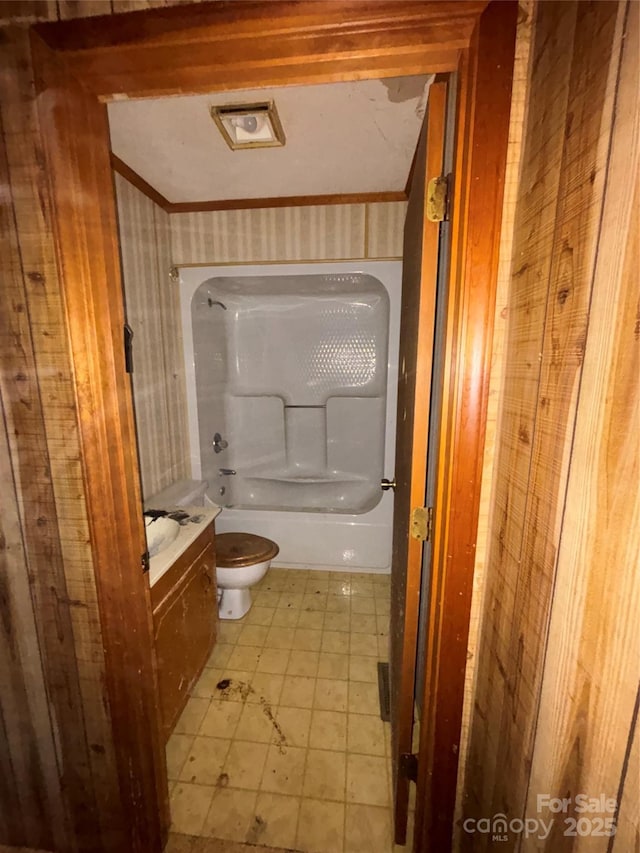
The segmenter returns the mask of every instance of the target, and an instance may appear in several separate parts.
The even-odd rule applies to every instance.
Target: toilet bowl
[[[242,618],[251,607],[251,598],[249,588],[259,582],[265,575],[272,560],[279,552],[278,546],[269,539],[249,533],[235,532],[216,535],[216,574],[219,593],[219,618],[232,620]],[[145,502],[145,508],[167,509],[176,507],[203,506],[205,501],[205,493],[208,485],[206,481],[188,480],[178,480],[170,486],[157,493]]]
[[[228,532],[216,536],[216,573],[218,586],[222,593],[219,605],[219,618],[231,620],[242,618],[249,610],[252,602],[249,588],[257,583],[264,577],[273,559],[279,552],[278,546],[269,539],[253,534],[241,532]]]

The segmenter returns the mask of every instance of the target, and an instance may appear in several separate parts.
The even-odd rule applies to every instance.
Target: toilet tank
[[[203,506],[205,493],[209,483],[205,481],[181,479],[155,494],[145,501],[145,507],[159,509],[178,506]]]

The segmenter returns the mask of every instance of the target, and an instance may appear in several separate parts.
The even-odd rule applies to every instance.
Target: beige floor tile
[[[378,636],[374,633],[365,633],[357,632],[350,635],[350,654],[378,657]]]
[[[266,759],[268,747],[267,743],[257,743],[234,740],[231,744],[225,760],[222,772],[226,775],[226,783],[228,787],[256,790],[259,788]]]
[[[333,573],[335,577],[329,578],[328,585],[328,593],[331,595],[337,595],[350,596],[351,590],[351,583],[349,578],[345,576],[340,576],[336,573]]]
[[[293,649],[305,651],[319,651],[322,637],[322,631],[310,629],[298,628],[294,630]]]
[[[321,650],[325,652],[344,654],[349,653],[350,634],[346,632],[330,631],[323,631]]]
[[[245,618],[245,624],[247,625],[270,626],[274,618],[275,608],[271,607],[262,607],[254,604],[248,613]]]
[[[318,665],[320,656],[317,651],[307,651],[294,649],[291,653],[287,669],[287,675],[315,677],[318,670]]]
[[[218,640],[220,643],[231,644],[235,644],[240,633],[243,627],[243,623],[236,621],[224,620],[220,620],[218,630]]]
[[[287,675],[284,680],[283,689],[281,695],[281,704],[288,707],[312,708],[313,704],[315,685],[315,679],[308,677]]]
[[[300,615],[300,611],[296,608],[285,608],[277,607],[274,612],[274,616],[272,621],[272,625],[278,627],[296,627],[298,624]]]
[[[260,590],[253,593],[252,596],[253,604],[262,607],[266,607],[273,608],[277,607],[281,594],[280,592],[268,590]]]
[[[226,669],[253,672],[255,670],[262,651],[261,647],[237,645],[230,656]],[[268,631],[273,629],[267,629]]]
[[[273,706],[278,705],[283,684],[284,676],[268,673],[256,673],[252,675],[251,683],[252,691],[247,697],[247,703],[258,703],[265,702]]]
[[[215,791],[204,825],[202,834],[233,841],[244,842],[253,824],[257,796],[255,792],[228,788],[222,788]]]
[[[351,614],[375,614],[375,598],[367,596],[353,595],[351,603]]]
[[[271,577],[271,569],[265,578],[254,587],[254,591],[264,591],[282,593],[285,581],[284,577]]]
[[[297,798],[276,794],[260,792],[255,807],[256,831],[252,836],[251,831],[247,838],[250,843],[288,848],[292,848],[295,840],[300,804]]]
[[[261,790],[273,793],[299,795],[303,785],[306,749],[288,746],[282,749],[275,745],[270,745],[262,779]]]
[[[346,680],[349,676],[349,656],[347,655],[322,652],[320,655],[317,672],[318,678],[326,678]]]
[[[268,713],[265,713],[265,708],[260,704],[247,704],[242,708],[242,712],[235,733],[235,738],[248,741],[263,743],[270,743],[273,732],[273,724]]]
[[[376,614],[381,615],[390,615],[390,601],[388,595],[385,595],[385,597],[381,597],[376,594],[374,597],[375,606],[375,610]]]
[[[327,605],[327,597],[326,593],[314,592],[316,593],[308,593],[304,594],[301,609],[307,611],[320,611],[325,612]]]
[[[351,591],[352,595],[356,595],[373,596],[374,590],[374,586],[372,581],[368,579],[366,580],[354,579],[351,584]]]
[[[386,758],[347,753],[347,801],[370,805],[389,806],[389,791],[387,762]]]
[[[389,853],[393,850],[391,823],[391,809],[348,803],[346,809],[345,836],[345,853]]]
[[[197,840],[194,836],[184,835],[177,833],[170,833],[167,844],[164,849],[163,853],[193,853],[194,849],[194,841]]]
[[[284,592],[280,594],[277,607],[282,608],[286,608],[300,610],[302,606],[303,594],[302,592]]]
[[[183,833],[193,835],[201,835],[203,828],[212,800],[214,791],[214,787],[183,783],[177,783],[173,790],[170,798],[171,828],[173,832]]]
[[[194,740],[188,756],[183,764],[180,776],[181,781],[200,785],[215,786],[218,782],[231,742],[229,739],[198,736]]]
[[[313,749],[309,749],[306,762],[303,791],[303,796],[308,798],[344,802],[345,798],[346,764],[346,756],[344,752]]]
[[[206,698],[192,697],[188,699],[183,711],[178,720],[173,731],[178,734],[197,734],[210,704],[210,700]]]
[[[318,679],[316,684],[313,707],[321,710],[346,711],[348,699],[348,682],[343,680],[325,679]]]
[[[316,749],[337,750],[346,750],[347,744],[347,714],[335,711],[316,710],[312,712],[309,746]]]
[[[384,724],[381,719],[373,715],[349,714],[348,725],[348,751],[358,753],[379,756],[385,756]]]
[[[376,620],[377,630],[378,636],[385,635],[389,635],[390,622],[390,618],[388,614],[379,614],[376,616]]]
[[[207,667],[218,668],[224,667],[228,662],[229,657],[233,651],[234,645],[232,644],[228,644],[218,641],[215,646],[212,653],[209,658],[206,665]]]
[[[348,709],[350,713],[379,715],[379,694],[377,685],[370,683],[350,681],[349,686]]]
[[[377,626],[377,619],[375,614],[363,613],[356,613],[352,612],[351,617],[351,632],[361,634],[376,634],[378,629]]]
[[[303,747],[308,745],[312,711],[308,709],[284,707],[280,706],[273,712],[280,731],[275,730],[271,741],[276,744],[284,742],[284,746]]]
[[[206,667],[203,671],[200,677],[192,689],[192,696],[203,698],[212,698],[216,693],[216,685],[223,677],[223,669],[217,669]]]
[[[219,701],[211,703],[201,724],[199,733],[204,736],[224,738],[229,738],[233,737],[239,719],[243,708],[243,704],[238,702],[224,702]]]
[[[325,613],[321,611],[310,610],[308,611],[300,611],[299,619],[297,624],[299,628],[319,630],[323,628],[325,621]]]
[[[390,757],[392,753],[391,731],[391,727],[389,722],[383,723],[384,730],[385,752],[386,756]]]
[[[212,699],[216,703],[231,701],[238,702],[244,702],[251,691],[251,681],[254,673],[249,671],[237,670],[227,668],[222,671],[222,677],[217,681]]]
[[[283,592],[294,593],[304,593],[307,580],[306,574],[299,573],[301,574],[291,572],[288,577],[284,580],[283,587]]]
[[[329,594],[327,597],[326,609],[327,613],[333,612],[344,613],[350,613],[350,595],[333,595]]]
[[[265,646],[269,648],[286,649],[292,649],[294,634],[294,629],[286,627],[272,626],[269,631],[265,641]]]
[[[328,631],[341,631],[348,632],[350,628],[351,617],[349,612],[329,612],[325,614],[324,625],[324,629]]]
[[[378,637],[378,656],[380,660],[389,660],[389,635],[388,635]]]
[[[166,746],[167,773],[170,780],[175,780],[179,778],[182,767],[191,749],[194,739],[193,735],[180,734],[173,733],[169,739]]]
[[[290,654],[290,650],[264,648],[261,652],[260,659],[255,670],[259,673],[284,674],[287,668]]]
[[[308,853],[343,853],[344,827],[344,804],[307,799],[303,799],[301,805],[296,842],[295,846]]]
[[[353,681],[359,681],[378,684],[378,669],[377,664],[378,662],[376,658],[362,655],[350,655],[349,660],[349,679]]]
[[[316,577],[315,575],[320,573],[315,573],[307,579],[305,589],[306,594],[327,594],[329,583],[329,577],[320,576]]]
[[[268,626],[251,624],[245,624],[240,634],[237,643],[238,646],[249,646],[262,647],[265,641],[269,628]]]

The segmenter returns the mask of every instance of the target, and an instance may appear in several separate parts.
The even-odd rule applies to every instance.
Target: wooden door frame
[[[515,25],[515,0],[493,4],[483,16],[485,0],[402,0],[334,0],[328,3],[251,0],[241,3],[205,3],[33,26],[32,48],[42,141],[50,185],[59,270],[66,312],[77,399],[85,484],[106,664],[106,676],[123,808],[133,850],[159,850],[168,828],[167,784],[155,690],[149,595],[139,562],[145,546],[131,394],[125,373],[122,342],[123,302],[105,100],[121,94],[135,97],[208,92],[276,85],[318,83],[433,72],[459,72],[460,87],[455,201],[452,216],[453,254],[436,517],[434,613],[447,616],[435,620],[427,656],[429,681],[435,690],[420,748],[420,800],[417,805],[418,849],[444,850],[427,836],[436,825],[441,839],[451,835],[458,755],[443,755],[459,737],[488,384]],[[441,766],[447,771],[432,789],[427,782]],[[436,677],[445,663],[455,686]],[[497,79],[501,97],[492,105],[490,93]],[[443,727],[448,738],[437,740]]]

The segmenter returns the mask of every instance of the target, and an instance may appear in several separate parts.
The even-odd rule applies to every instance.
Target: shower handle
[[[212,444],[215,453],[219,453],[228,447],[228,442],[222,438],[221,433],[215,432]]]
[[[219,468],[219,474],[222,475],[230,476],[232,475],[236,475],[236,470],[227,468]]]
[[[385,491],[391,490],[395,491],[396,487],[396,481],[395,477],[391,481],[386,478],[381,479],[381,489]]]

